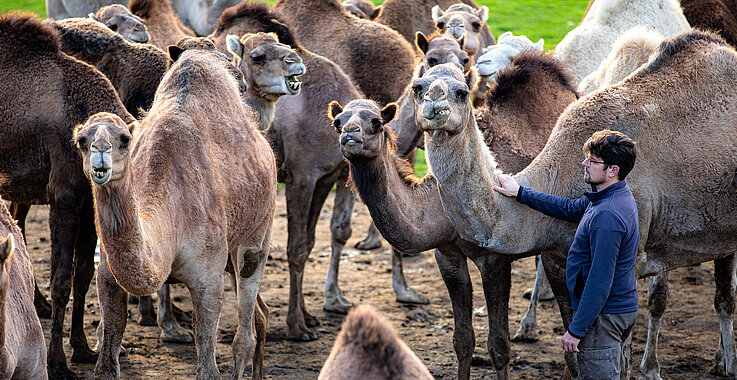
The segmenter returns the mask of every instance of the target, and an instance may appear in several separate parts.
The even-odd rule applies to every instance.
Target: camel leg
[[[541,261],[553,292],[557,302],[564,327],[567,330],[572,320],[573,314],[570,296],[566,285],[565,268],[565,255],[559,256],[551,252],[543,252],[541,256]],[[568,353],[564,353],[567,375],[574,379],[578,377],[578,373],[577,360],[575,354]]]
[[[201,277],[195,279],[195,281],[186,283],[192,297],[194,316],[194,321],[193,325],[195,338],[195,344],[197,356],[196,380],[213,379],[220,379],[220,375],[215,358],[215,349],[218,323],[223,301],[223,279],[220,271],[201,268]],[[221,254],[216,248],[204,254],[210,257],[215,257]],[[221,270],[226,267],[223,262]],[[205,263],[209,266],[215,263]]]
[[[168,284],[163,284],[157,292],[158,302],[158,325],[161,329],[160,338],[161,342],[180,343],[192,343],[194,339],[191,333],[183,328],[178,324],[174,315],[170,293],[170,288]]]
[[[139,296],[139,310],[140,318],[138,322],[140,326],[157,326],[157,316],[153,306],[152,296],[148,295],[146,296]],[[167,284],[162,286],[168,286]]]
[[[97,286],[102,316],[102,342],[97,363],[95,367],[95,379],[118,379],[120,375],[119,357],[122,338],[127,320],[127,293],[118,284],[107,266],[105,253],[101,250],[97,276]]]
[[[331,221],[331,253],[324,293],[325,300],[324,305],[324,310],[342,314],[346,314],[355,305],[345,298],[338,284],[338,277],[340,258],[344,247],[351,234],[351,218],[354,202],[354,198],[353,194],[346,184],[348,175],[346,169],[341,174],[336,184],[336,190],[333,211]]]
[[[428,304],[429,300],[417,291],[408,285],[403,272],[402,253],[393,247],[392,248],[392,283],[397,302],[419,304]]]
[[[509,380],[509,364],[511,356],[511,349],[508,330],[508,309],[511,284],[511,260],[509,256],[503,255],[483,255],[474,260],[481,273],[484,292],[488,313],[488,319],[489,333],[487,341],[487,349],[496,372],[498,380]]]
[[[362,250],[370,250],[380,248],[382,244],[380,237],[380,233],[374,223],[373,220],[370,226],[364,239],[359,242],[355,244],[355,248]]]
[[[448,291],[451,300],[454,318],[453,346],[458,360],[458,372],[457,379],[462,380],[470,379],[470,371],[472,358],[475,345],[475,337],[472,322],[472,286],[468,270],[466,257],[462,255],[458,247],[449,247],[442,250],[436,249],[435,256],[441,275]]]
[[[73,301],[70,337],[70,344],[74,350],[70,361],[74,363],[95,363],[97,359],[97,353],[90,349],[87,340],[84,330],[85,297],[94,273],[94,258],[97,241],[94,222],[94,212],[91,196],[82,207],[79,219],[79,226],[76,241],[76,252],[74,256]]]
[[[536,330],[536,310],[541,288],[540,284],[544,278],[547,282],[547,280],[544,274],[543,264],[537,263],[535,283],[530,298],[530,303],[527,311],[519,326],[518,330],[511,341],[518,342],[534,342],[538,340]],[[537,262],[539,255],[535,257],[536,262]],[[548,288],[550,287],[548,283]]]
[[[231,259],[235,266],[235,275],[237,286],[238,310],[239,321],[237,331],[232,346],[235,363],[232,379],[241,379],[247,363],[253,358],[256,347],[254,314],[257,308],[259,294],[259,289],[268,254],[271,231],[271,224],[267,223],[262,233],[256,234],[254,240],[238,247],[235,251],[235,255],[231,254]],[[252,376],[263,368],[263,362],[252,368]]]
[[[640,380],[660,380],[660,368],[657,356],[657,346],[661,320],[666,309],[669,299],[669,295],[667,282],[669,273],[665,272],[651,277],[648,289],[648,318],[649,318],[647,342],[640,368],[641,373]]]
[[[252,367],[252,380],[263,379],[264,359],[264,351],[268,326],[268,321],[270,310],[267,304],[263,300],[259,292],[257,299],[257,305],[254,317],[254,323],[256,334],[256,345]]]
[[[719,320],[721,333],[720,338],[720,345],[715,358],[715,362],[710,372],[715,375],[723,377],[737,378],[737,369],[735,366],[735,352],[733,322],[733,315],[735,308],[735,299],[734,295],[735,287],[735,267],[734,263],[735,255],[730,255],[726,257],[714,260],[714,273],[716,288],[714,300],[714,306]]]

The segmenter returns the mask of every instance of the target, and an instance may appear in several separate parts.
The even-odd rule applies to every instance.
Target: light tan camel
[[[716,294],[714,304],[721,327],[721,343],[715,361],[731,377],[737,376],[732,321],[734,306],[733,260],[737,241],[737,217],[731,211],[737,204],[736,180],[733,168],[737,167],[737,155],[733,154],[737,141],[734,125],[737,96],[723,87],[737,79],[737,54],[720,36],[698,31],[689,31],[665,40],[647,65],[617,84],[582,98],[563,112],[542,153],[515,178],[523,185],[559,196],[577,197],[587,189],[580,177],[580,146],[594,132],[601,129],[619,130],[637,141],[640,158],[627,181],[635,197],[639,211],[640,243],[636,272],[639,277],[658,275],[649,288],[650,325],[648,343],[641,367],[642,378],[659,378],[659,365],[655,356],[660,319],[667,303],[667,270],[715,259]],[[470,117],[469,105],[450,98],[466,90],[460,72],[451,68],[438,68],[416,82],[419,89],[417,98],[418,124],[425,131],[429,162],[440,184],[440,192],[446,212],[460,234],[498,253],[519,254],[533,250],[555,250],[562,256],[567,250],[575,229],[574,224],[554,220],[494,192],[488,192],[488,186],[498,183],[494,177],[497,166]],[[555,285],[550,277],[556,297],[567,296],[566,289]],[[699,173],[698,181],[693,180],[692,173]],[[526,226],[525,233],[520,233],[519,226]],[[701,73],[697,78],[687,73]]]
[[[0,192],[5,199],[21,205],[50,204],[49,225],[52,244],[51,276],[52,326],[47,361],[50,377],[56,379],[74,378],[74,374],[67,368],[63,344],[63,325],[66,306],[73,290],[72,318],[69,343],[73,349],[72,362],[95,362],[98,356],[89,348],[83,328],[85,296],[94,272],[94,256],[96,240],[89,182],[82,173],[79,154],[69,147],[74,126],[82,123],[95,112],[104,111],[115,113],[128,123],[135,119],[127,112],[107,78],[96,69],[61,52],[58,32],[47,22],[43,22],[33,15],[12,12],[0,16],[0,94],[0,128],[3,132],[0,141],[0,170],[3,174]]]
[[[383,104],[399,99],[404,89],[411,79],[415,61],[415,55],[410,44],[395,31],[386,26],[371,21],[359,19],[348,14],[338,0],[279,0],[273,5],[273,9],[293,29],[301,43],[308,49],[333,61],[351,78],[356,86],[369,98],[374,99]]]
[[[150,38],[147,27],[141,18],[131,13],[125,6],[118,4],[114,4],[100,8],[96,13],[90,13],[89,18],[104,24],[114,32],[118,33],[126,39],[132,42],[143,43],[147,43]]]
[[[432,18],[435,23],[437,28],[457,39],[465,36],[464,50],[474,59],[482,54],[484,48],[495,43],[494,39],[488,29],[487,23],[489,11],[488,7],[484,6],[477,9],[469,5],[463,4],[453,4],[444,11],[437,5],[432,8]]]
[[[163,50],[167,50],[168,46],[176,44],[181,38],[195,36],[195,32],[184,25],[178,17],[171,4],[171,0],[131,0],[129,6],[130,12],[141,18],[146,26],[150,35],[150,39],[149,43]]]
[[[34,307],[34,278],[31,264],[21,231],[12,218],[2,199],[0,199],[0,379],[47,379],[46,347],[42,327]]]
[[[126,292],[143,295],[155,292],[169,276],[182,281],[192,293],[198,379],[220,378],[215,359],[215,340],[223,293],[223,271],[229,258],[234,265],[237,284],[239,327],[233,342],[234,378],[240,378],[255,349],[254,319],[258,290],[268,252],[276,191],[276,172],[272,152],[240,97],[240,87],[233,72],[240,72],[208,40],[184,39],[170,49],[170,54],[176,62],[162,81],[151,111],[141,122],[140,133],[133,139],[126,124],[117,117],[106,113],[95,115],[75,131],[75,140],[84,158],[84,172],[92,180],[95,203],[95,219],[101,241],[101,264],[97,279],[104,329],[102,349],[95,371],[99,378],[119,377],[118,351],[126,321]]]
[[[434,378],[423,363],[401,339],[390,323],[372,307],[368,305],[360,305],[350,312],[343,323],[330,354],[322,368],[318,380],[361,380],[365,379],[398,380],[429,380]]]

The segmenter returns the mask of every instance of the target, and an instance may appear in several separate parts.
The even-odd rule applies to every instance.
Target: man
[[[494,190],[510,197],[516,196],[518,201],[547,215],[568,221],[579,222],[566,262],[566,283],[571,297],[574,317],[561,341],[561,346],[567,353],[577,352],[580,379],[619,379],[621,369],[620,360],[622,342],[628,337],[634,324],[638,304],[634,268],[639,240],[637,209],[633,195],[627,185],[625,178],[634,166],[636,155],[636,143],[622,133],[608,130],[595,132],[586,142],[583,148],[586,158],[582,163],[585,169],[584,181],[592,186],[592,190],[579,199],[570,199],[542,193],[520,186],[513,177],[502,174],[497,176],[502,187],[494,186]]]

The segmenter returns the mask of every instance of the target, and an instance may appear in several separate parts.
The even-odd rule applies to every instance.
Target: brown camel
[[[359,19],[348,14],[338,0],[278,0],[272,8],[295,32],[300,41],[306,48],[331,60],[340,66],[366,96],[383,104],[399,99],[405,87],[410,81],[415,61],[415,56],[411,45],[395,31],[386,26],[371,21]]]
[[[429,380],[434,378],[423,363],[401,339],[390,323],[372,307],[368,305],[360,305],[350,312],[343,323],[330,354],[322,368],[318,380],[359,380],[366,379]]]
[[[190,36],[195,36],[195,33],[181,22],[173,8],[170,0],[131,0],[129,6],[130,12],[141,18],[148,29],[150,35],[150,39],[149,43],[165,51],[170,45],[174,45],[182,38]]]
[[[147,43],[150,38],[147,27],[141,18],[131,13],[125,6],[118,4],[114,4],[100,8],[96,13],[90,13],[89,18],[104,24],[114,32],[118,33],[126,39],[132,42],[143,43]]]
[[[458,39],[465,36],[464,50],[474,59],[484,53],[483,49],[495,43],[494,37],[490,32],[487,24],[489,9],[485,5],[477,9],[469,5],[463,4],[453,4],[444,11],[437,5],[432,8],[432,17],[438,29]]]
[[[421,179],[414,176],[410,167],[395,150],[397,143],[388,128],[376,128],[371,124],[372,118],[383,120],[378,106],[368,101],[352,101],[341,114],[338,104],[332,103],[331,113],[336,119],[334,123],[342,132],[341,138],[342,150],[350,165],[352,183],[366,205],[383,236],[396,248],[408,252],[420,252],[435,248],[435,256],[451,297],[455,319],[454,346],[459,361],[458,378],[467,379],[470,375],[471,358],[476,342],[471,324],[472,296],[466,263],[469,258],[481,269],[488,311],[489,329],[488,349],[498,377],[504,379],[508,378],[508,364],[510,357],[510,348],[508,328],[508,302],[511,283],[511,261],[524,256],[514,257],[493,254],[474,243],[461,239],[445,214],[440,199],[437,182],[432,174]],[[517,141],[529,135],[530,150],[542,148],[556,118],[568,104],[576,99],[572,77],[556,59],[538,51],[524,51],[498,76],[497,85],[487,94],[489,107],[478,109],[476,117],[482,120],[487,129],[488,144],[496,149],[508,149],[508,138]],[[525,317],[516,336],[519,340],[534,339],[534,315]],[[518,162],[530,161],[529,156],[518,150],[518,157],[506,156],[505,168],[518,166]],[[519,118],[525,112],[540,114],[539,118]],[[530,105],[522,105],[519,99],[531,99]],[[533,104],[537,105],[533,112],[525,109]],[[351,119],[359,110],[363,116]],[[493,137],[497,125],[499,139]]]
[[[275,116],[270,129],[266,132],[274,150],[279,171],[279,181],[285,183],[288,219],[288,231],[287,252],[290,270],[290,287],[287,337],[291,340],[305,341],[317,339],[317,334],[308,328],[318,326],[319,321],[306,311],[302,291],[302,279],[307,258],[314,245],[315,227],[322,207],[334,184],[336,191],[331,226],[331,256],[325,288],[325,310],[346,313],[353,305],[343,295],[337,283],[340,255],[351,233],[350,223],[354,197],[346,184],[347,168],[325,111],[330,101],[337,98],[344,103],[363,96],[338,66],[326,58],[313,53],[300,45],[284,22],[261,3],[243,2],[237,6],[226,9],[216,25],[213,36],[217,46],[225,47],[225,37],[229,34],[241,35],[245,33],[272,32],[278,36],[279,41],[292,47],[302,59],[307,72],[302,77],[302,89],[299,95],[280,98],[276,105]]]
[[[363,19],[372,20],[379,16],[381,11],[381,7],[375,7],[371,1],[365,0],[344,0],[342,4],[345,10],[359,18]]]
[[[733,167],[737,167],[737,156],[730,153],[737,142],[733,129],[737,99],[723,87],[737,79],[737,54],[721,37],[701,31],[689,31],[665,40],[648,64],[619,83],[587,96],[570,106],[561,116],[544,149],[528,167],[515,177],[521,184],[556,195],[576,197],[588,189],[580,178],[580,147],[593,132],[605,128],[622,131],[635,140],[642,155],[627,181],[635,197],[639,211],[640,243],[636,273],[641,277],[657,275],[649,287],[650,330],[641,370],[643,378],[659,378],[659,365],[655,356],[660,319],[667,303],[667,270],[715,259],[716,296],[714,304],[721,327],[721,340],[715,362],[731,377],[737,376],[732,321],[734,306],[733,261],[737,236],[737,218],[731,211],[737,204]],[[441,100],[442,95],[461,87],[460,72],[428,72],[421,85],[420,97],[428,93],[428,101],[416,96],[417,108],[428,111],[428,117],[418,117],[418,123],[428,134],[428,157],[438,181],[445,210],[459,233],[499,253],[518,254],[535,250],[554,250],[564,255],[574,233],[575,225],[553,220],[487,189],[495,180],[496,162],[483,144],[466,107]],[[565,296],[567,289],[553,285],[557,297]],[[691,181],[692,173],[700,173],[698,182]],[[519,233],[519,225],[527,226],[524,234]],[[684,74],[700,72],[698,78]],[[453,200],[463,193],[463,201]]]
[[[737,21],[734,16],[722,0],[680,0],[684,15],[693,28],[707,29],[713,31],[723,37],[732,47],[737,47]]]
[[[258,289],[268,253],[276,190],[276,171],[271,150],[241,99],[240,86],[233,72],[238,70],[215,47],[211,40],[185,39],[169,49],[175,62],[161,83],[151,111],[141,122],[141,131],[133,140],[126,124],[117,116],[106,113],[96,114],[75,131],[75,140],[84,158],[84,173],[92,180],[95,203],[95,220],[101,240],[101,264],[97,279],[104,324],[103,344],[95,372],[99,378],[119,377],[118,351],[126,321],[126,293],[145,295],[157,291],[169,276],[182,281],[192,294],[198,364],[197,379],[219,378],[215,357],[215,340],[223,293],[222,275],[229,258],[234,265],[237,286],[239,325],[233,342],[234,378],[240,378],[255,349],[254,320]],[[248,171],[232,171],[233,167],[248,168]],[[169,195],[161,198],[162,190]],[[194,178],[186,173],[198,173]]]
[[[4,202],[0,197],[0,348],[0,377],[4,379],[47,379],[46,347],[41,324],[34,307],[34,296],[33,289],[34,279],[31,262],[27,252],[22,233],[5,206]]]
[[[113,112],[129,123],[135,120],[125,109],[107,78],[96,69],[61,52],[58,32],[49,23],[45,23],[31,15],[19,13],[0,14],[0,75],[4,78],[0,86],[0,128],[7,143],[0,144],[0,170],[5,178],[0,187],[0,192],[6,200],[26,205],[50,204],[49,221],[52,245],[52,276],[51,280],[52,316],[51,340],[48,353],[49,378],[58,379],[74,378],[73,373],[68,370],[62,343],[64,314],[72,286],[72,273],[74,273],[73,289],[74,293],[70,344],[74,350],[71,360],[75,362],[94,362],[98,356],[89,348],[83,329],[84,299],[94,271],[93,260],[96,242],[90,186],[81,169],[80,155],[68,146],[75,125],[82,123],[92,114],[99,111]]]

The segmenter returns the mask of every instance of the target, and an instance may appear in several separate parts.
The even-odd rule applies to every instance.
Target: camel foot
[[[718,362],[713,364],[709,371],[710,374],[719,377],[726,377],[734,379],[737,378],[734,376],[730,376],[726,371],[726,370],[725,366],[723,362]]]
[[[317,334],[305,327],[300,329],[295,329],[295,331],[289,331],[287,335],[287,339],[291,341],[305,342],[317,340]]]
[[[36,288],[36,292],[34,295],[34,306],[36,310],[38,317],[42,319],[50,319],[52,314],[52,308],[50,304],[43,294]]]
[[[71,371],[67,367],[65,363],[59,363],[54,366],[49,365],[48,370],[48,379],[72,380],[76,380],[77,376]]]
[[[382,244],[381,240],[378,236],[368,235],[361,241],[354,245],[356,249],[363,250],[370,250],[380,248]]]
[[[341,295],[343,294],[337,294],[337,295],[326,298],[323,310],[340,314],[347,314],[350,309],[354,306],[354,304]]]
[[[141,315],[141,317],[138,322],[140,326],[157,326],[157,321],[156,316],[146,315]]]
[[[405,289],[396,291],[395,293],[397,302],[403,303],[420,304],[429,304],[429,300],[411,287],[406,287]]]
[[[160,340],[163,342],[187,344],[195,342],[194,341],[193,335],[189,332],[177,326],[173,328],[169,329],[162,329],[160,336]]]
[[[530,343],[535,342],[539,340],[539,338],[533,329],[527,329],[520,325],[520,328],[512,339],[512,342]]]
[[[308,313],[303,311],[305,321],[305,325],[308,327],[316,327],[320,325],[320,323],[319,319],[312,315]]]
[[[72,357],[70,358],[70,362],[75,363],[89,363],[93,364],[97,362],[98,354],[94,351],[86,347],[84,348],[74,349]]]

